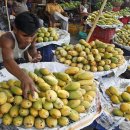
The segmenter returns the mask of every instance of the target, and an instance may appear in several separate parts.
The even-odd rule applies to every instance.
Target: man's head
[[[29,35],[31,35],[35,33],[39,27],[40,27],[38,18],[34,15],[28,12],[24,12],[16,16],[14,23],[15,23],[15,27],[19,30],[20,30],[25,33]]]
[[[33,41],[35,34],[38,28],[40,27],[38,18],[34,15],[28,12],[24,12],[16,16],[14,23],[15,24],[14,29],[14,31],[17,37],[18,41],[22,44],[23,44],[23,48],[27,46],[27,45]]]
[[[87,2],[87,0],[82,0],[82,4],[86,4]]]

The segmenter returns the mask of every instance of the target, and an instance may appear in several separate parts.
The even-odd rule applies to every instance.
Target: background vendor
[[[2,63],[6,69],[12,74],[20,80],[22,84],[23,94],[26,99],[27,97],[27,93],[29,93],[29,92],[33,95],[36,90],[35,86],[31,78],[21,69],[20,68],[15,60],[19,59],[20,58],[25,58],[31,62],[37,62],[41,60],[41,57],[40,52],[39,52],[36,50],[34,41],[36,32],[39,27],[39,22],[36,16],[28,12],[24,12],[16,16],[16,18],[14,22],[15,24],[13,28],[13,31],[3,34],[0,38],[0,67],[2,67]],[[30,59],[28,59],[28,56],[30,56]]]
[[[68,18],[66,12],[65,13],[63,9],[57,2],[56,4],[56,0],[50,0],[48,4],[47,2],[46,9],[46,11],[48,15],[50,18],[50,19],[52,22],[55,21],[55,20],[60,22],[61,24],[61,28],[64,30],[68,30]]]

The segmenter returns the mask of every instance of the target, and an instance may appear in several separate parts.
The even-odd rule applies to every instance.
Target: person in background
[[[27,0],[14,0],[12,7],[13,11],[13,14],[16,16],[21,13],[29,10],[28,9],[28,8],[26,4],[27,2]]]
[[[123,9],[127,7],[130,8],[130,0],[124,0],[124,2],[121,7],[121,9]]]
[[[91,10],[92,12],[98,10],[96,8],[96,4],[102,0],[90,0],[91,4]]]
[[[44,22],[42,18],[43,15],[42,10],[39,9],[37,12],[37,14],[39,21],[40,26],[41,28],[44,24]]]
[[[34,95],[34,91],[36,91],[37,90],[34,84],[32,79],[21,69],[20,68],[15,60],[19,59],[20,58],[25,58],[31,62],[39,62],[41,59],[42,58],[40,52],[39,53],[35,47],[35,39],[36,33],[39,27],[39,23],[38,18],[34,15],[28,12],[24,12],[16,16],[14,23],[13,31],[7,32],[0,37],[0,68],[2,68],[4,66],[9,72],[20,80],[22,84],[23,95],[26,99],[27,98],[27,94],[30,93],[33,95]],[[28,57],[29,55],[30,59]]]
[[[83,26],[83,31],[86,32],[86,26],[85,22],[89,13],[88,14],[88,10],[90,13],[90,8],[89,4],[87,0],[82,0],[80,5],[79,6],[79,11],[81,19],[81,23]]]
[[[8,0],[7,3],[8,11],[9,15],[12,15],[12,10],[13,0]]]
[[[88,15],[88,11],[89,5],[87,4],[87,0],[82,0],[80,5],[79,8],[80,14],[84,21],[85,20],[86,20]]]
[[[51,2],[47,3],[45,11],[46,11],[50,18],[50,19],[52,22],[55,21],[55,20],[60,22],[61,24],[61,28],[64,30],[68,30],[68,18],[66,13],[61,6],[57,3],[56,4],[56,0],[51,0],[49,1]]]

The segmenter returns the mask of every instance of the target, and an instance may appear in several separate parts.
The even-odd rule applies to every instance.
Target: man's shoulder
[[[7,32],[5,33],[2,35],[1,35],[0,39],[12,39],[12,35],[11,32]]]
[[[3,34],[0,38],[1,45],[4,44],[12,44],[14,40],[13,36],[12,36],[11,32],[7,32]]]

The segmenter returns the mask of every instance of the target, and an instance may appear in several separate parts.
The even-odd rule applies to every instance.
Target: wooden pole
[[[97,16],[93,25],[92,28],[91,28],[86,40],[86,42],[88,42],[94,30],[99,19],[105,6],[107,2],[107,0],[104,0],[102,5],[99,11],[98,16]]]
[[[11,27],[9,15],[8,11],[7,0],[5,0],[5,4],[7,17],[8,23],[9,31],[11,31]]]

